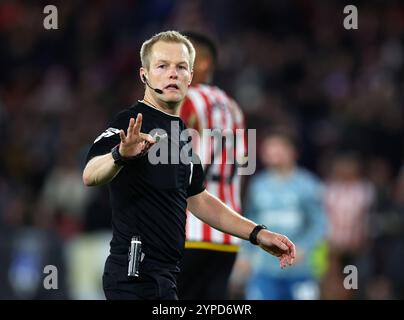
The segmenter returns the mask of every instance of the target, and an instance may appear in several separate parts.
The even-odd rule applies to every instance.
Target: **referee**
[[[97,138],[88,153],[86,166],[83,173],[83,182],[89,187],[108,183],[112,210],[112,220],[113,236],[103,275],[103,287],[107,299],[177,299],[176,277],[179,271],[178,265],[184,249],[186,214],[187,207],[200,219],[217,229],[259,245],[265,250],[278,257],[282,268],[293,263],[295,252],[294,244],[285,236],[271,232],[249,220],[242,217],[205,190],[203,169],[196,155],[190,163],[183,161],[174,161],[186,143],[176,139],[186,127],[178,115],[178,109],[184,98],[192,79],[192,73],[195,56],[195,49],[186,37],[175,31],[168,31],[157,34],[143,43],[140,53],[141,59],[140,78],[145,84],[144,98],[133,106],[117,114],[110,123],[108,129]],[[157,163],[150,160],[150,154],[154,147],[165,143],[169,145],[169,164]],[[158,138],[147,133],[156,129],[163,130],[166,134]]]

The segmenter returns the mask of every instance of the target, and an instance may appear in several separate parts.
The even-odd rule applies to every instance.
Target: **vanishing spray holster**
[[[140,263],[142,259],[142,245],[140,236],[133,236],[130,244],[128,256],[128,277],[139,277],[140,273],[139,271],[140,267]]]

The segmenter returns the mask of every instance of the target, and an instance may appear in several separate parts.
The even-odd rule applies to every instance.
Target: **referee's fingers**
[[[286,244],[288,246],[290,255],[293,258],[295,258],[296,250],[294,243],[291,241],[285,236],[282,237],[282,242]]]
[[[122,143],[125,143],[126,139],[126,138],[125,134],[123,130],[120,130],[119,135],[120,135],[120,139]]]
[[[274,244],[279,248],[285,251],[289,249],[289,248],[284,242],[283,243],[281,239],[276,238],[273,240],[273,244]]]
[[[140,133],[140,137],[145,141],[149,142],[150,144],[154,144],[156,142],[152,136],[150,134]]]
[[[296,248],[294,244],[294,243],[289,240],[288,243],[288,245],[290,249],[290,255],[292,259],[294,259],[296,255]]]
[[[137,135],[141,134],[140,133],[140,131],[142,123],[142,114],[140,113],[139,112],[136,118],[136,121],[134,125],[134,127],[132,127],[132,132],[130,133]]]
[[[130,137],[132,135],[134,126],[135,126],[135,123],[134,118],[130,118],[129,125],[127,131],[127,137]]]

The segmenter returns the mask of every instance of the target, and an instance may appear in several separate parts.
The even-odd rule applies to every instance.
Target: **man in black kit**
[[[180,154],[189,143],[178,138],[185,127],[178,115],[178,110],[191,82],[195,51],[188,39],[174,30],[160,33],[143,43],[140,53],[142,65],[140,69],[140,78],[146,84],[144,98],[132,107],[121,112],[113,119],[106,131],[97,138],[88,153],[86,166],[83,173],[83,180],[86,186],[94,186],[108,183],[112,209],[112,220],[113,236],[110,246],[110,254],[106,261],[103,278],[103,287],[107,299],[177,299],[176,277],[179,271],[178,265],[184,249],[186,213],[187,207],[199,218],[218,230],[246,239],[279,258],[281,268],[292,264],[295,257],[295,246],[286,236],[270,232],[265,226],[259,225],[239,215],[205,190],[203,171],[198,157],[193,154],[191,162],[183,161]],[[155,163],[150,156],[158,154],[151,152],[165,142],[168,146],[168,163]],[[131,241],[136,235],[141,243],[141,253],[132,251]],[[137,269],[133,261],[134,256],[139,258],[139,274],[130,274],[130,267]],[[158,136],[153,134],[157,129],[167,134]],[[161,153],[165,149],[161,146]]]

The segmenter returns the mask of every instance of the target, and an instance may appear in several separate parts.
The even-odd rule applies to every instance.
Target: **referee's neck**
[[[169,103],[159,100],[161,99],[156,99],[151,95],[147,94],[147,92],[146,92],[142,101],[144,103],[160,111],[168,114],[172,116],[179,116],[179,107],[182,101]]]

